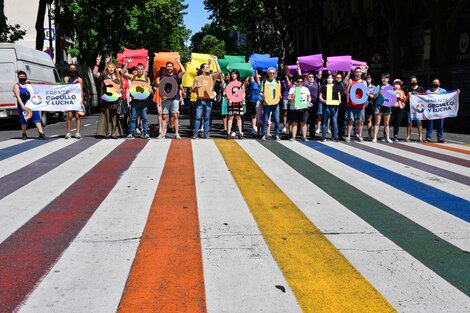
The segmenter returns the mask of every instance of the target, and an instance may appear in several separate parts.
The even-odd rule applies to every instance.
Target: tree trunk
[[[39,3],[38,11],[37,16],[35,27],[36,31],[36,50],[38,50],[43,51],[44,47],[44,41],[45,37],[44,32],[44,23],[47,5],[47,0],[40,0]]]

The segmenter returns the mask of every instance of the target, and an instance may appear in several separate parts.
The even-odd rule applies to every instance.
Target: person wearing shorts
[[[308,88],[303,85],[303,77],[299,75],[294,78],[295,86],[291,88],[288,93],[289,106],[288,115],[288,119],[290,123],[291,127],[291,141],[294,141],[296,139],[298,124],[301,128],[302,138],[303,141],[308,141],[307,136],[308,109],[309,103],[310,105],[311,99],[310,92]],[[296,99],[296,88],[300,88],[300,99]],[[296,106],[296,100],[298,101],[299,107]]]
[[[162,113],[163,117],[162,122],[160,136],[159,134],[158,139],[163,139],[166,137],[167,125],[170,115],[172,118],[174,123],[175,133],[175,139],[181,139],[179,132],[179,123],[178,119],[179,115],[180,96],[180,81],[182,76],[185,72],[185,70],[179,59],[179,57],[175,57],[175,60],[178,64],[181,70],[178,74],[174,74],[174,66],[173,62],[166,62],[166,73],[160,77],[159,81],[164,78],[167,77],[175,80],[178,86],[178,90],[175,96],[171,98],[162,97]],[[166,83],[165,90],[168,94],[171,90],[171,85],[167,84]]]
[[[347,135],[346,142],[350,142],[354,122],[356,122],[358,130],[357,133],[358,140],[361,142],[363,141],[362,135],[363,123],[365,119],[365,103],[356,103],[353,101],[353,97],[349,96],[348,99],[348,115]],[[351,88],[356,84],[361,84],[367,87],[367,83],[362,79],[362,72],[361,68],[357,67],[354,71],[354,78],[349,82],[347,90],[347,95],[349,95]],[[362,92],[363,92],[360,88],[356,90],[355,98],[360,99],[362,96]]]
[[[389,134],[390,130],[389,129],[390,117],[391,111],[391,107],[384,105],[385,99],[381,92],[385,87],[390,86],[389,83],[390,76],[388,73],[384,73],[381,75],[382,85],[377,87],[374,96],[376,100],[376,107],[374,112],[375,116],[374,136],[371,142],[377,142],[377,136],[380,126],[381,118],[383,115],[385,136],[382,140],[390,143],[394,142],[390,139]],[[393,93],[393,91],[390,92]]]

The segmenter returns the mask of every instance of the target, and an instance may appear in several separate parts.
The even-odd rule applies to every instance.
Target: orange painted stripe
[[[206,305],[202,257],[193,163],[191,141],[187,140],[173,140],[168,153],[166,163],[154,198],[143,234],[137,252],[119,307],[117,312],[155,312],[176,313],[193,312],[206,313]]]
[[[461,149],[445,145],[445,144],[427,143],[423,143],[423,144],[438,148],[446,150],[460,153],[468,155],[470,155],[470,151],[469,150]]]

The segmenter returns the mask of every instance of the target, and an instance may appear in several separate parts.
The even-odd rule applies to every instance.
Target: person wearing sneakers
[[[339,103],[341,100],[341,94],[343,91],[339,84],[333,84],[334,80],[332,74],[328,74],[326,81],[326,85],[321,86],[319,100],[323,105],[322,107],[323,111],[322,118],[322,142],[326,142],[327,127],[329,118],[331,120],[331,124],[333,139],[333,141],[338,142],[338,124],[337,120],[338,114]],[[331,85],[332,91],[332,101],[338,101],[338,105],[327,105],[327,86],[328,85]]]
[[[438,143],[445,143],[443,131],[444,119],[438,119],[434,120],[428,120],[428,123],[426,133],[426,142],[430,142],[432,138],[433,128],[434,124],[436,125],[437,133],[437,137]],[[440,87],[440,81],[437,77],[432,82],[431,88],[426,91],[428,93],[446,93],[447,91],[443,88]]]
[[[425,93],[425,89],[421,86],[418,85],[418,81],[416,76],[411,76],[410,81],[410,85],[408,88],[404,88],[405,93],[407,98],[406,105],[404,110],[404,114],[407,119],[407,136],[406,140],[407,142],[411,141],[411,137],[412,123],[410,111],[410,99],[411,95],[416,95],[421,93]],[[421,120],[416,120],[417,128],[418,130],[419,142],[424,142],[423,137],[423,128]]]
[[[276,79],[276,69],[273,67],[269,67],[267,71],[268,78],[262,82],[260,95],[262,99],[263,105],[263,121],[262,132],[263,134],[261,140],[265,141],[268,136],[267,130],[268,122],[271,117],[271,113],[274,118],[274,124],[275,138],[277,141],[281,140],[279,136],[280,120],[280,104],[282,97],[282,92],[276,92],[276,88],[280,91],[281,88],[280,81]],[[269,88],[270,95],[266,95],[266,84]],[[268,97],[272,100],[268,103],[267,99]]]
[[[127,137],[129,139],[133,139],[135,135],[137,126],[137,120],[139,116],[142,123],[142,138],[149,139],[147,118],[148,102],[147,100],[142,100],[136,99],[131,96],[131,113],[130,126],[129,133]],[[141,63],[137,64],[137,75],[124,73],[124,76],[130,79],[131,83],[135,81],[142,81],[150,84],[150,80],[147,76],[146,70],[148,67],[148,56],[147,59],[147,65],[144,69],[144,65]],[[128,61],[129,62],[133,61],[130,58]]]
[[[181,70],[178,74],[174,74],[174,66],[173,62],[166,62],[166,73],[159,78],[157,84],[157,89],[161,80],[167,77],[171,79],[175,80],[178,86],[178,91],[173,98],[162,98],[162,112],[163,116],[160,135],[159,134],[158,139],[162,139],[165,138],[166,134],[168,120],[170,115],[172,116],[174,123],[175,135],[175,139],[181,139],[179,132],[179,120],[178,122],[179,109],[180,95],[179,88],[182,75],[185,73],[185,69],[181,63],[179,57],[176,57],[175,60],[178,64]],[[171,90],[172,86],[166,83],[165,90],[168,94]]]
[[[287,134],[288,132],[288,116],[289,104],[288,95],[289,91],[293,86],[290,73],[289,74],[288,69],[285,74],[285,79],[281,81],[282,104],[281,111],[282,118],[283,124],[282,133]]]
[[[80,115],[78,111],[67,111],[67,131],[64,139],[70,139],[71,137],[72,120],[75,116],[76,124],[76,132],[75,139],[81,139],[80,130],[81,123],[80,119]],[[77,69],[76,65],[70,64],[68,71],[68,76],[64,76],[64,83],[69,84],[80,84],[82,91],[83,89],[83,82],[81,77],[80,79]],[[83,96],[81,106],[83,111],[85,109],[83,103]]]
[[[26,87],[27,79],[27,74],[23,71],[19,71],[17,75],[18,77],[18,83],[13,85],[13,92],[17,100],[17,107],[21,125],[22,137],[23,141],[27,139],[27,129],[28,121],[24,117],[23,113],[26,109],[26,103],[30,98],[30,94]],[[37,129],[39,134],[38,139],[47,139],[43,132],[41,121],[40,112],[38,111],[32,111],[32,118],[31,118]]]
[[[392,112],[391,117],[393,128],[393,135],[394,133],[393,140],[394,142],[398,142],[398,137],[400,125],[403,118],[403,114],[405,106],[406,99],[405,92],[401,88],[403,83],[400,79],[396,79],[393,81],[394,87],[394,92],[397,99],[396,104],[392,108]]]
[[[348,116],[347,135],[346,142],[350,142],[351,138],[351,134],[354,122],[357,121],[357,126],[358,130],[357,135],[359,141],[361,142],[363,141],[362,134],[363,124],[365,117],[365,103],[360,104],[353,102],[351,97],[348,97],[348,104],[349,112]],[[346,90],[346,94],[349,95],[351,88],[356,84],[362,84],[367,88],[367,84],[362,78],[362,72],[361,68],[357,67],[354,71],[354,78],[349,81],[348,87]],[[356,98],[360,99],[362,95],[362,90],[357,88],[356,93]]]
[[[307,136],[308,107],[311,101],[310,91],[307,87],[303,86],[303,77],[299,75],[294,79],[295,86],[290,89],[288,93],[289,106],[288,115],[288,119],[290,123],[291,127],[292,135],[290,140],[295,141],[297,133],[298,126],[300,123],[302,138],[303,141],[308,141]],[[296,99],[296,91],[297,88],[300,88],[300,99]],[[296,100],[300,106],[300,108],[296,106]]]
[[[380,126],[381,118],[383,114],[385,137],[381,140],[386,142],[392,143],[392,141],[389,137],[389,126],[391,110],[392,109],[388,106],[383,105],[386,101],[381,92],[385,87],[390,86],[389,83],[390,75],[387,73],[383,73],[381,76],[382,85],[377,87],[376,91],[374,95],[376,102],[375,115],[374,136],[372,142],[377,142],[377,137]],[[393,93],[392,89],[389,93]]]

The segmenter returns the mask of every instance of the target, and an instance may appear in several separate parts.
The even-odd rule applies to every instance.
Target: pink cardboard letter
[[[235,80],[229,83],[226,88],[226,95],[229,101],[235,102],[239,102],[243,101],[244,97],[244,93],[242,89],[239,88],[243,85],[240,81]],[[237,88],[236,90],[234,89]]]

